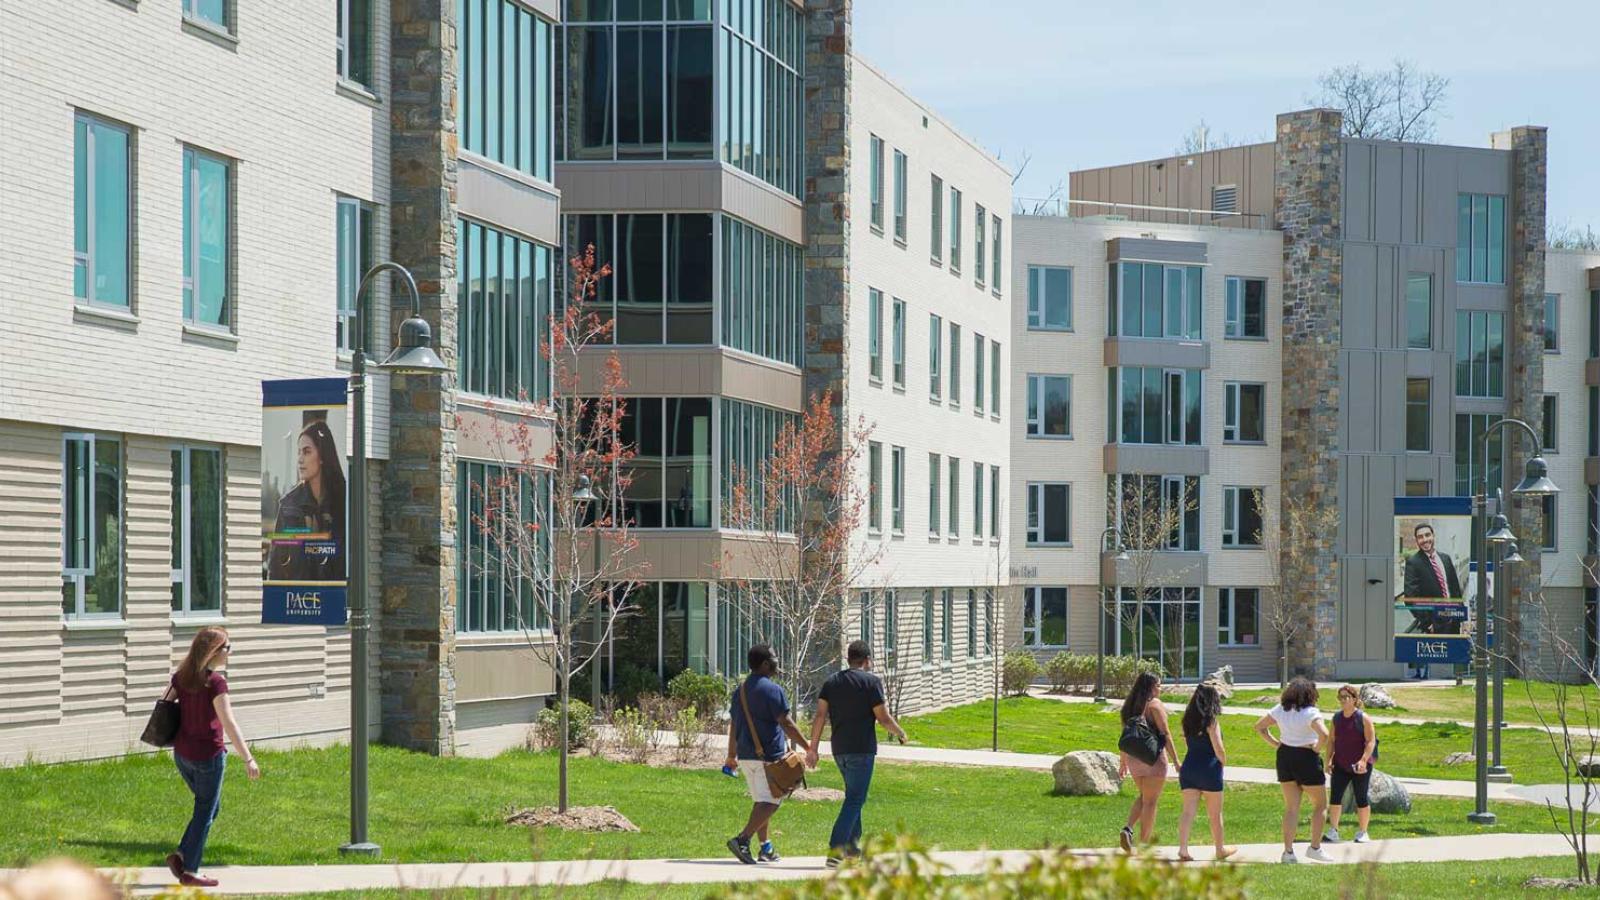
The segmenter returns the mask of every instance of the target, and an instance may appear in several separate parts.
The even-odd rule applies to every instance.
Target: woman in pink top
[[[219,627],[204,627],[195,635],[188,653],[169,683],[169,692],[179,703],[180,723],[173,750],[176,767],[194,797],[193,814],[176,853],[168,854],[165,863],[182,885],[207,887],[216,885],[218,881],[198,875],[209,831],[218,811],[227,755],[223,739],[225,733],[244,760],[250,779],[259,779],[261,772],[232,714],[226,678],[216,669],[225,667],[232,650],[227,632]]]
[[[1133,776],[1138,791],[1120,835],[1120,844],[1125,852],[1132,852],[1134,841],[1132,826],[1137,821],[1140,826],[1138,841],[1145,845],[1153,840],[1155,817],[1161,793],[1167,780],[1169,759],[1175,769],[1179,763],[1170,733],[1166,708],[1159,698],[1160,678],[1149,671],[1139,673],[1123,705],[1121,715],[1123,724],[1142,715],[1162,738],[1162,755],[1153,763],[1148,764],[1122,753],[1119,776]]]

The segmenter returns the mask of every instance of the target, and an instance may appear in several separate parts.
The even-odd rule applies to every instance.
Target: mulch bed
[[[596,807],[583,807],[570,807],[566,813],[561,813],[554,807],[542,807],[518,810],[506,817],[506,825],[537,827],[553,827],[571,831],[594,832],[640,832],[639,828],[612,806]]]

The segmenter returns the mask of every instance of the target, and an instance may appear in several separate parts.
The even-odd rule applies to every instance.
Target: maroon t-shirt
[[[209,671],[204,688],[198,691],[188,691],[179,686],[175,674],[172,683],[180,708],[180,724],[173,748],[175,754],[193,762],[203,762],[211,759],[224,750],[223,729],[213,701],[219,695],[228,693],[228,685],[221,672]]]

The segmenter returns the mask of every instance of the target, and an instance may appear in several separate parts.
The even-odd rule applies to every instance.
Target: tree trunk
[[[559,740],[558,809],[562,814],[568,810],[569,801],[568,780],[570,695],[570,656],[571,650],[570,629],[563,629],[561,655],[562,655],[560,705]]]
[[[1290,642],[1288,639],[1280,640],[1281,647],[1280,658],[1280,690],[1286,689],[1288,681],[1288,670],[1289,648]]]

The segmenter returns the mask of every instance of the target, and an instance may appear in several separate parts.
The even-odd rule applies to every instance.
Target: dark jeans
[[[209,832],[220,807],[220,798],[226,762],[226,752],[220,752],[210,760],[195,762],[174,753],[174,758],[179,772],[194,796],[193,814],[179,846],[185,869],[190,872],[199,872]]]
[[[829,844],[831,851],[847,848],[858,849],[862,833],[861,813],[867,798],[875,763],[875,754],[841,754],[833,756],[843,778],[845,797],[831,834]]]

